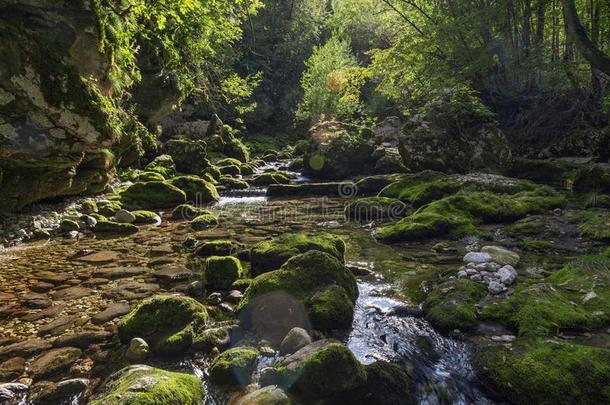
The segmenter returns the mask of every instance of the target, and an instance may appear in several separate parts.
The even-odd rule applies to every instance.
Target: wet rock
[[[129,301],[141,299],[149,297],[159,290],[160,286],[157,284],[140,282],[136,281],[122,280],[118,285],[102,293],[102,297],[118,301],[125,300]]]
[[[57,383],[44,382],[44,386],[33,387],[30,397],[37,405],[53,405],[62,403],[65,403],[74,397],[84,392],[88,387],[90,382],[88,379],[80,378],[76,378],[74,379],[64,380]]]
[[[18,383],[0,383],[0,402],[3,403],[11,404],[11,402],[17,398],[17,395],[27,392],[29,388],[27,385]]]
[[[15,379],[22,375],[25,370],[25,359],[21,357],[14,357],[5,361],[0,364],[0,381],[10,381]]]
[[[29,288],[33,291],[37,293],[45,293],[49,291],[54,288],[54,285],[50,283],[41,282],[37,282],[39,283],[30,286]]]
[[[126,359],[132,363],[142,363],[147,358],[150,353],[150,348],[146,341],[140,338],[133,338],[130,342],[129,346],[126,352]]]
[[[67,315],[54,320],[41,327],[37,332],[38,336],[45,336],[49,335],[52,336],[56,336],[60,335],[65,331],[73,326],[80,317],[79,315]]]
[[[50,341],[39,339],[31,339],[25,341],[14,343],[0,348],[0,359],[3,360],[14,357],[23,357],[27,358],[37,354],[52,347],[52,345]]]
[[[516,271],[512,266],[508,265],[506,265],[497,271],[496,275],[501,283],[508,286],[514,284],[517,279],[518,275]]]
[[[153,259],[148,262],[148,266],[153,267],[171,264],[175,263],[177,260],[177,258],[168,256],[161,256]]]
[[[53,345],[55,347],[65,347],[69,346],[76,347],[83,349],[87,348],[94,344],[103,343],[109,340],[113,335],[111,332],[105,331],[85,331],[79,333],[68,335],[61,336],[54,340]]]
[[[231,387],[243,387],[249,384],[251,380],[251,376],[255,369],[258,363],[259,352],[256,348],[250,347],[237,347],[228,350],[222,353],[213,360],[209,370],[211,383],[218,386]]]
[[[273,385],[270,385],[252,392],[243,397],[237,401],[236,405],[290,405],[292,402],[283,390],[277,386]]]
[[[123,369],[109,377],[97,398],[90,402],[90,405],[128,405],[132,404],[147,405],[170,404],[201,404],[205,397],[201,381],[194,375],[170,372],[142,365],[134,365]]]
[[[241,300],[243,298],[243,294],[241,291],[237,290],[232,290],[228,292],[228,294],[223,298],[230,303],[234,304],[238,304]]]
[[[120,253],[113,251],[102,251],[83,256],[75,259],[75,260],[80,261],[91,264],[103,264],[115,262],[120,259]]]
[[[369,276],[373,274],[373,271],[372,271],[366,267],[361,266],[353,264],[348,264],[347,267],[351,273],[355,276],[360,277],[364,277]]]
[[[68,219],[62,219],[60,222],[60,229],[63,233],[67,233],[80,230],[80,225],[76,221]]]
[[[222,294],[218,292],[216,292],[211,294],[207,297],[207,300],[210,305],[219,305],[222,301]]]
[[[117,234],[132,234],[138,232],[138,227],[132,224],[126,223],[122,223],[111,221],[99,221],[94,228],[94,232],[98,233]]]
[[[114,221],[120,223],[124,223],[131,224],[135,222],[136,218],[134,214],[127,210],[123,209],[121,209],[114,214]]]
[[[82,352],[80,349],[72,347],[66,347],[64,348],[54,349],[47,352],[38,357],[31,363],[29,368],[30,374],[33,378],[38,379],[42,377],[48,376],[69,368],[81,356]]]
[[[282,341],[280,347],[280,354],[292,354],[304,347],[310,344],[312,340],[308,332],[304,329],[296,327],[290,330],[286,336]]]
[[[112,303],[105,309],[101,312],[95,315],[91,318],[91,322],[95,325],[100,325],[127,314],[131,308],[128,303]]]
[[[481,263],[487,263],[492,261],[492,257],[488,253],[478,252],[469,252],[464,256],[463,261],[466,263],[474,263],[475,265]]]
[[[328,340],[319,340],[301,349],[288,357],[280,359],[274,366],[281,386],[286,388],[289,392],[305,399],[308,403],[312,403],[319,399],[327,398],[335,394],[357,388],[366,381],[366,373],[363,365],[359,363],[352,353],[348,348],[339,342]]]
[[[93,271],[92,275],[95,277],[104,278],[113,280],[116,279],[132,277],[143,275],[150,272],[150,269],[143,267],[112,267],[110,268],[99,268]]]
[[[20,297],[20,298],[23,305],[29,308],[38,309],[42,309],[50,307],[52,305],[52,301],[48,297],[46,294],[39,294],[31,292],[27,292]]]
[[[76,287],[71,287],[56,291],[52,294],[53,300],[60,300],[71,301],[79,299],[85,297],[89,296],[94,292],[91,289],[83,287],[75,286]]]
[[[419,318],[423,316],[423,311],[421,308],[412,306],[402,305],[397,306],[393,307],[385,314],[386,316],[405,317],[412,317]]]
[[[185,267],[179,266],[169,266],[160,269],[154,272],[153,276],[158,279],[164,282],[177,282],[187,280],[191,278],[193,274],[193,272]]]
[[[497,263],[503,266],[505,265],[516,266],[520,260],[520,256],[516,253],[498,246],[486,246],[481,249],[481,252],[489,254],[493,262]]]

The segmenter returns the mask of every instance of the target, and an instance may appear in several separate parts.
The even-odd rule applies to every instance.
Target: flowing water
[[[452,266],[431,258],[429,247],[418,244],[389,246],[376,243],[366,225],[351,223],[344,220],[343,208],[349,199],[327,198],[267,199],[264,188],[243,191],[226,193],[212,209],[220,217],[220,228],[197,234],[203,238],[231,238],[248,247],[265,238],[293,231],[310,231],[323,230],[341,235],[348,244],[347,261],[372,270],[373,274],[359,279],[360,296],[357,301],[352,329],[344,339],[347,345],[361,362],[368,364],[378,360],[398,362],[411,370],[417,383],[417,396],[421,404],[483,404],[492,403],[476,387],[476,380],[468,359],[468,343],[441,336],[422,317],[392,315],[392,308],[412,304],[403,300],[402,287],[421,272],[448,270]],[[0,291],[6,296],[20,297],[26,286],[31,286],[50,274],[63,275],[67,285],[87,287],[85,296],[72,299],[67,309],[59,308],[55,316],[92,315],[104,307],[104,302],[128,298],[128,294],[149,289],[156,291],[179,291],[182,286],[155,284],[149,275],[139,275],[126,279],[112,280],[105,284],[95,284],[96,272],[109,266],[150,266],[150,249],[179,244],[189,235],[187,223],[163,221],[161,226],[147,228],[134,235],[117,239],[97,239],[87,236],[80,240],[58,240],[44,244],[26,245],[0,253]],[[2,320],[4,337],[23,339],[35,337],[37,331],[48,319],[28,322],[17,316]],[[194,373],[206,381],[207,358],[195,362],[190,359],[164,360],[156,364],[162,367]],[[90,264],[72,260],[84,249],[115,252],[117,257],[112,264]],[[228,399],[221,394],[211,392],[207,401],[210,405],[227,403]],[[164,255],[173,263],[184,264],[186,259],[179,252],[169,252]],[[84,319],[82,324],[76,323],[66,330],[76,332],[92,328]],[[272,362],[274,357],[261,358],[259,368]],[[308,182],[306,178],[295,173],[298,182]],[[278,166],[269,166],[258,170],[272,169]],[[54,300],[53,308],[62,304]]]

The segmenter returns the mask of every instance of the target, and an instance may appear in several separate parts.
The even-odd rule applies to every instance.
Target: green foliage
[[[360,87],[363,83],[364,75],[351,51],[349,43],[336,37],[332,37],[324,45],[314,48],[313,54],[306,62],[306,70],[301,79],[301,84],[303,91],[303,98],[300,103],[296,115],[298,120],[307,120],[325,115],[335,115],[343,117],[351,117],[362,108],[360,97]]]

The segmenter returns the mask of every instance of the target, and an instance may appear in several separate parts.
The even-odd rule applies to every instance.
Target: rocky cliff
[[[15,210],[39,200],[52,197],[97,192],[105,188],[110,173],[126,150],[119,145],[131,143],[125,139],[125,116],[113,97],[109,69],[110,52],[101,52],[100,39],[100,9],[95,1],[24,0],[18,1],[0,0],[0,211]]]

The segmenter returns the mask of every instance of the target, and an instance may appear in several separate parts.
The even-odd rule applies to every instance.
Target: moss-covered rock
[[[286,394],[282,389],[276,386],[267,386],[252,392],[241,398],[237,401],[236,405],[292,405],[293,403],[291,399]]]
[[[312,140],[310,147],[304,158],[306,173],[316,177],[328,179],[342,179],[364,173],[373,168],[374,160],[371,155],[374,149],[369,142],[370,130],[347,124],[334,121],[328,121],[317,124],[309,130],[309,135]]]
[[[280,172],[267,172],[257,176],[252,180],[251,184],[262,186],[266,186],[272,184],[286,184],[290,183],[290,177],[284,173]]]
[[[146,183],[137,183],[124,190],[120,195],[122,205],[128,209],[146,209],[171,208],[186,202],[186,194],[178,188],[170,184],[163,182],[148,182]]]
[[[156,158],[144,168],[144,171],[158,173],[166,179],[173,177],[177,174],[176,166],[171,156],[167,155],[161,155]]]
[[[201,214],[196,217],[191,221],[190,226],[193,230],[198,231],[204,230],[218,226],[218,218],[212,214]]]
[[[573,163],[550,159],[524,159],[520,158],[514,160],[509,171],[509,175],[519,178],[526,179],[537,182],[542,183],[552,184],[557,186],[566,187],[573,183],[579,172],[580,166]]]
[[[138,175],[136,180],[140,182],[144,182],[157,181],[161,182],[165,180],[164,176],[156,172],[150,172],[147,171],[143,172]]]
[[[361,198],[354,201],[347,205],[345,209],[345,214],[347,218],[359,221],[367,221],[367,222],[385,219],[399,219],[403,217],[407,210],[407,205],[397,199],[382,197],[369,197],[367,198]]]
[[[251,382],[251,377],[258,363],[259,352],[256,348],[250,347],[235,347],[222,353],[213,360],[209,370],[211,383],[218,386],[239,388],[247,385]]]
[[[450,332],[456,329],[463,331],[468,331],[473,329],[479,320],[475,306],[487,293],[485,286],[475,282],[465,279],[458,280],[452,280],[437,286],[424,302],[423,307],[425,315],[432,325],[444,332]]]
[[[235,253],[236,245],[232,241],[228,240],[218,240],[214,241],[205,241],[198,245],[195,254],[200,257],[219,256],[229,256]]]
[[[189,297],[177,296],[165,296],[161,295],[149,298],[145,300],[121,320],[119,327],[119,336],[123,342],[127,342],[136,337],[140,337],[146,340],[155,352],[162,354],[173,354],[186,351],[192,346],[194,332],[205,323],[208,316],[205,306]]]
[[[531,285],[518,285],[508,298],[500,302],[483,308],[481,315],[485,318],[501,322],[516,330],[520,336],[545,335],[552,334],[565,330],[590,331],[602,326],[610,321],[610,260],[599,255],[589,257],[582,257],[571,262],[550,276],[543,282]]]
[[[132,213],[135,217],[135,224],[152,224],[159,223],[161,220],[160,216],[156,213],[151,211],[140,210],[132,211]]]
[[[213,202],[218,201],[219,196],[215,186],[212,183],[208,182],[197,176],[181,176],[170,179],[169,183],[181,190],[185,193],[188,200],[196,205],[203,204],[207,204]]]
[[[107,217],[111,217],[112,216],[118,211],[122,209],[122,205],[120,201],[112,201],[104,200],[98,202],[98,213]]]
[[[229,288],[242,274],[242,266],[240,261],[236,257],[230,256],[212,256],[207,259],[205,263],[205,268],[204,275],[206,283],[210,288],[225,290]]]
[[[498,395],[512,403],[527,404],[544,404],[609,403],[610,393],[607,382],[610,378],[610,350],[546,339],[521,341],[509,349],[499,346],[491,346],[479,349],[473,356],[473,363],[482,382]]]
[[[524,191],[514,194],[499,195],[494,193],[481,191],[462,191],[426,205],[397,223],[380,228],[376,234],[377,239],[388,241],[411,240],[426,237],[449,235],[460,236],[477,233],[476,225],[480,223],[498,223],[517,220],[531,214],[540,214],[550,209],[562,206],[565,202],[565,197],[555,192],[549,188],[541,187],[533,191]]]
[[[123,369],[112,375],[105,383],[100,394],[90,403],[94,405],[154,405],[165,404],[200,405],[205,397],[201,381],[194,375],[170,372],[142,365],[135,365]]]
[[[224,148],[224,153],[228,156],[237,159],[242,162],[248,162],[250,159],[250,152],[248,147],[240,140],[234,137],[230,137],[227,141]]]
[[[230,157],[224,158],[219,160],[215,162],[216,167],[235,166],[240,167],[242,163],[243,162],[238,159]]]
[[[412,405],[418,403],[415,393],[415,387],[414,378],[409,371],[399,365],[390,363],[383,361],[377,361],[374,363],[370,364],[365,367],[366,375],[366,382],[355,389],[340,393],[332,397],[332,404],[348,405]]]
[[[293,327],[300,327],[306,329],[312,328],[325,331],[351,325],[354,304],[358,294],[356,280],[350,271],[335,257],[317,250],[313,250],[291,258],[278,270],[262,274],[254,279],[237,307],[243,327],[255,329],[258,334],[272,341],[279,343]],[[330,287],[344,291],[329,290]],[[331,304],[338,308],[330,308]]]
[[[241,175],[241,170],[239,165],[229,165],[225,166],[219,166],[218,168],[223,176],[236,176]]]
[[[179,139],[171,139],[163,146],[164,152],[168,155],[170,155],[175,163],[178,172],[197,175],[200,173],[210,165],[210,163],[207,159],[207,152],[206,143],[201,140],[193,140],[181,138]]]
[[[107,221],[98,221],[92,230],[96,233],[121,234],[132,234],[138,232],[138,227],[132,224],[125,223],[121,223],[105,220]]]
[[[219,182],[222,175],[222,174],[220,170],[217,166],[213,165],[212,165],[208,167],[202,172],[202,176],[205,175],[211,176],[215,181]]]
[[[172,219],[177,220],[192,220],[200,215],[213,215],[209,210],[197,207],[191,204],[181,204],[173,210],[171,215]]]
[[[279,385],[283,387],[290,393],[295,395],[308,403],[331,397],[336,394],[354,389],[366,382],[366,372],[364,366],[360,364],[349,349],[339,342],[328,340],[319,340],[301,349],[295,353],[281,360],[274,364]]]
[[[325,233],[297,233],[295,234],[286,234],[274,239],[261,242],[251,250],[251,275],[256,276],[269,271],[278,269],[290,258],[302,253],[312,250],[316,250],[328,253],[342,262],[344,262],[345,248],[345,244],[343,240],[337,236]]]
[[[610,193],[610,171],[608,168],[601,165],[591,165],[580,169],[574,180],[573,187],[574,191],[583,192],[592,191],[598,193]]]
[[[251,186],[245,181],[229,176],[225,176],[223,175],[218,182],[228,190],[242,190],[247,189]]]
[[[91,199],[86,199],[81,202],[81,212],[85,214],[89,214],[96,213],[98,212],[98,208],[97,203],[95,200]]]
[[[610,211],[594,210],[589,212],[589,211],[581,215],[582,224],[579,227],[581,236],[588,239],[601,242],[610,242]]]

